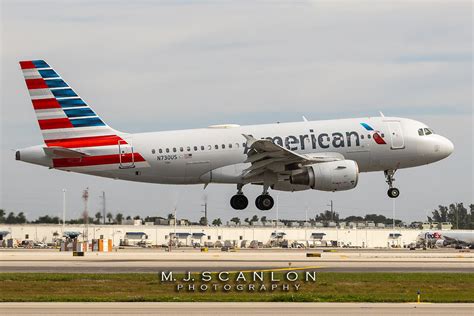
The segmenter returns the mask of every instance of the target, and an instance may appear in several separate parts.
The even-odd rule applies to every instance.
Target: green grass
[[[161,301],[273,301],[310,302],[416,302],[417,291],[421,290],[423,302],[474,302],[474,274],[438,273],[341,273],[319,272],[317,281],[313,283],[298,282],[301,286],[299,291],[284,292],[280,290],[263,292],[232,291],[228,292],[209,290],[203,293],[199,292],[177,291],[175,283],[161,283],[157,274],[140,273],[120,274],[84,274],[16,273],[0,273],[0,302],[72,302]],[[276,277],[284,278],[279,272]],[[228,283],[235,285],[234,281]]]

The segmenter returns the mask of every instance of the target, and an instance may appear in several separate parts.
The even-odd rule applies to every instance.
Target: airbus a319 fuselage
[[[255,199],[258,209],[267,210],[273,206],[273,200],[268,192],[270,188],[274,190],[295,191],[311,189],[327,191],[347,190],[356,187],[360,172],[383,171],[389,187],[388,194],[391,198],[399,197],[399,190],[393,187],[393,176],[396,170],[433,163],[449,156],[453,150],[453,144],[446,138],[436,134],[423,123],[410,119],[384,116],[317,121],[304,120],[300,122],[242,126],[232,124],[216,125],[207,128],[132,134],[119,132],[106,125],[84,101],[43,60],[20,62],[45,143],[16,151],[16,159],[57,169],[131,181],[168,184],[197,184],[224,183],[237,185],[237,194],[231,198],[231,206],[236,209],[245,209],[249,203],[242,191],[245,184],[261,184],[263,193]]]

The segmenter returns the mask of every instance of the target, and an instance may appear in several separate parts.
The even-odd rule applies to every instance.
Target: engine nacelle
[[[296,185],[304,185],[316,190],[327,191],[338,191],[349,190],[355,188],[358,182],[359,169],[357,163],[352,160],[342,160],[340,161],[336,161],[313,164],[305,168],[303,172],[297,174],[290,177],[290,183]]]
[[[283,181],[285,182],[278,182],[271,186],[271,187],[273,190],[282,191],[293,192],[297,191],[301,191],[311,189],[309,186],[299,185],[292,184],[287,181]]]

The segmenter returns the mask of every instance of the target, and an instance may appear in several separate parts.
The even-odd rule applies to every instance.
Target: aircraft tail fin
[[[84,142],[93,143],[98,142],[105,146],[105,143],[117,144],[117,135],[121,133],[108,126],[91,108],[61,77],[58,73],[54,70],[43,60],[34,60],[30,61],[21,61],[20,64],[45,143],[49,146],[61,146],[65,143],[70,145],[75,140],[84,144]]]

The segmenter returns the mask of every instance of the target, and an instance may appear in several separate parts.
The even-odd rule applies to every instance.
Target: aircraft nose
[[[444,157],[447,157],[453,153],[454,149],[454,144],[448,139],[444,137],[442,137],[440,141],[440,150]]]

